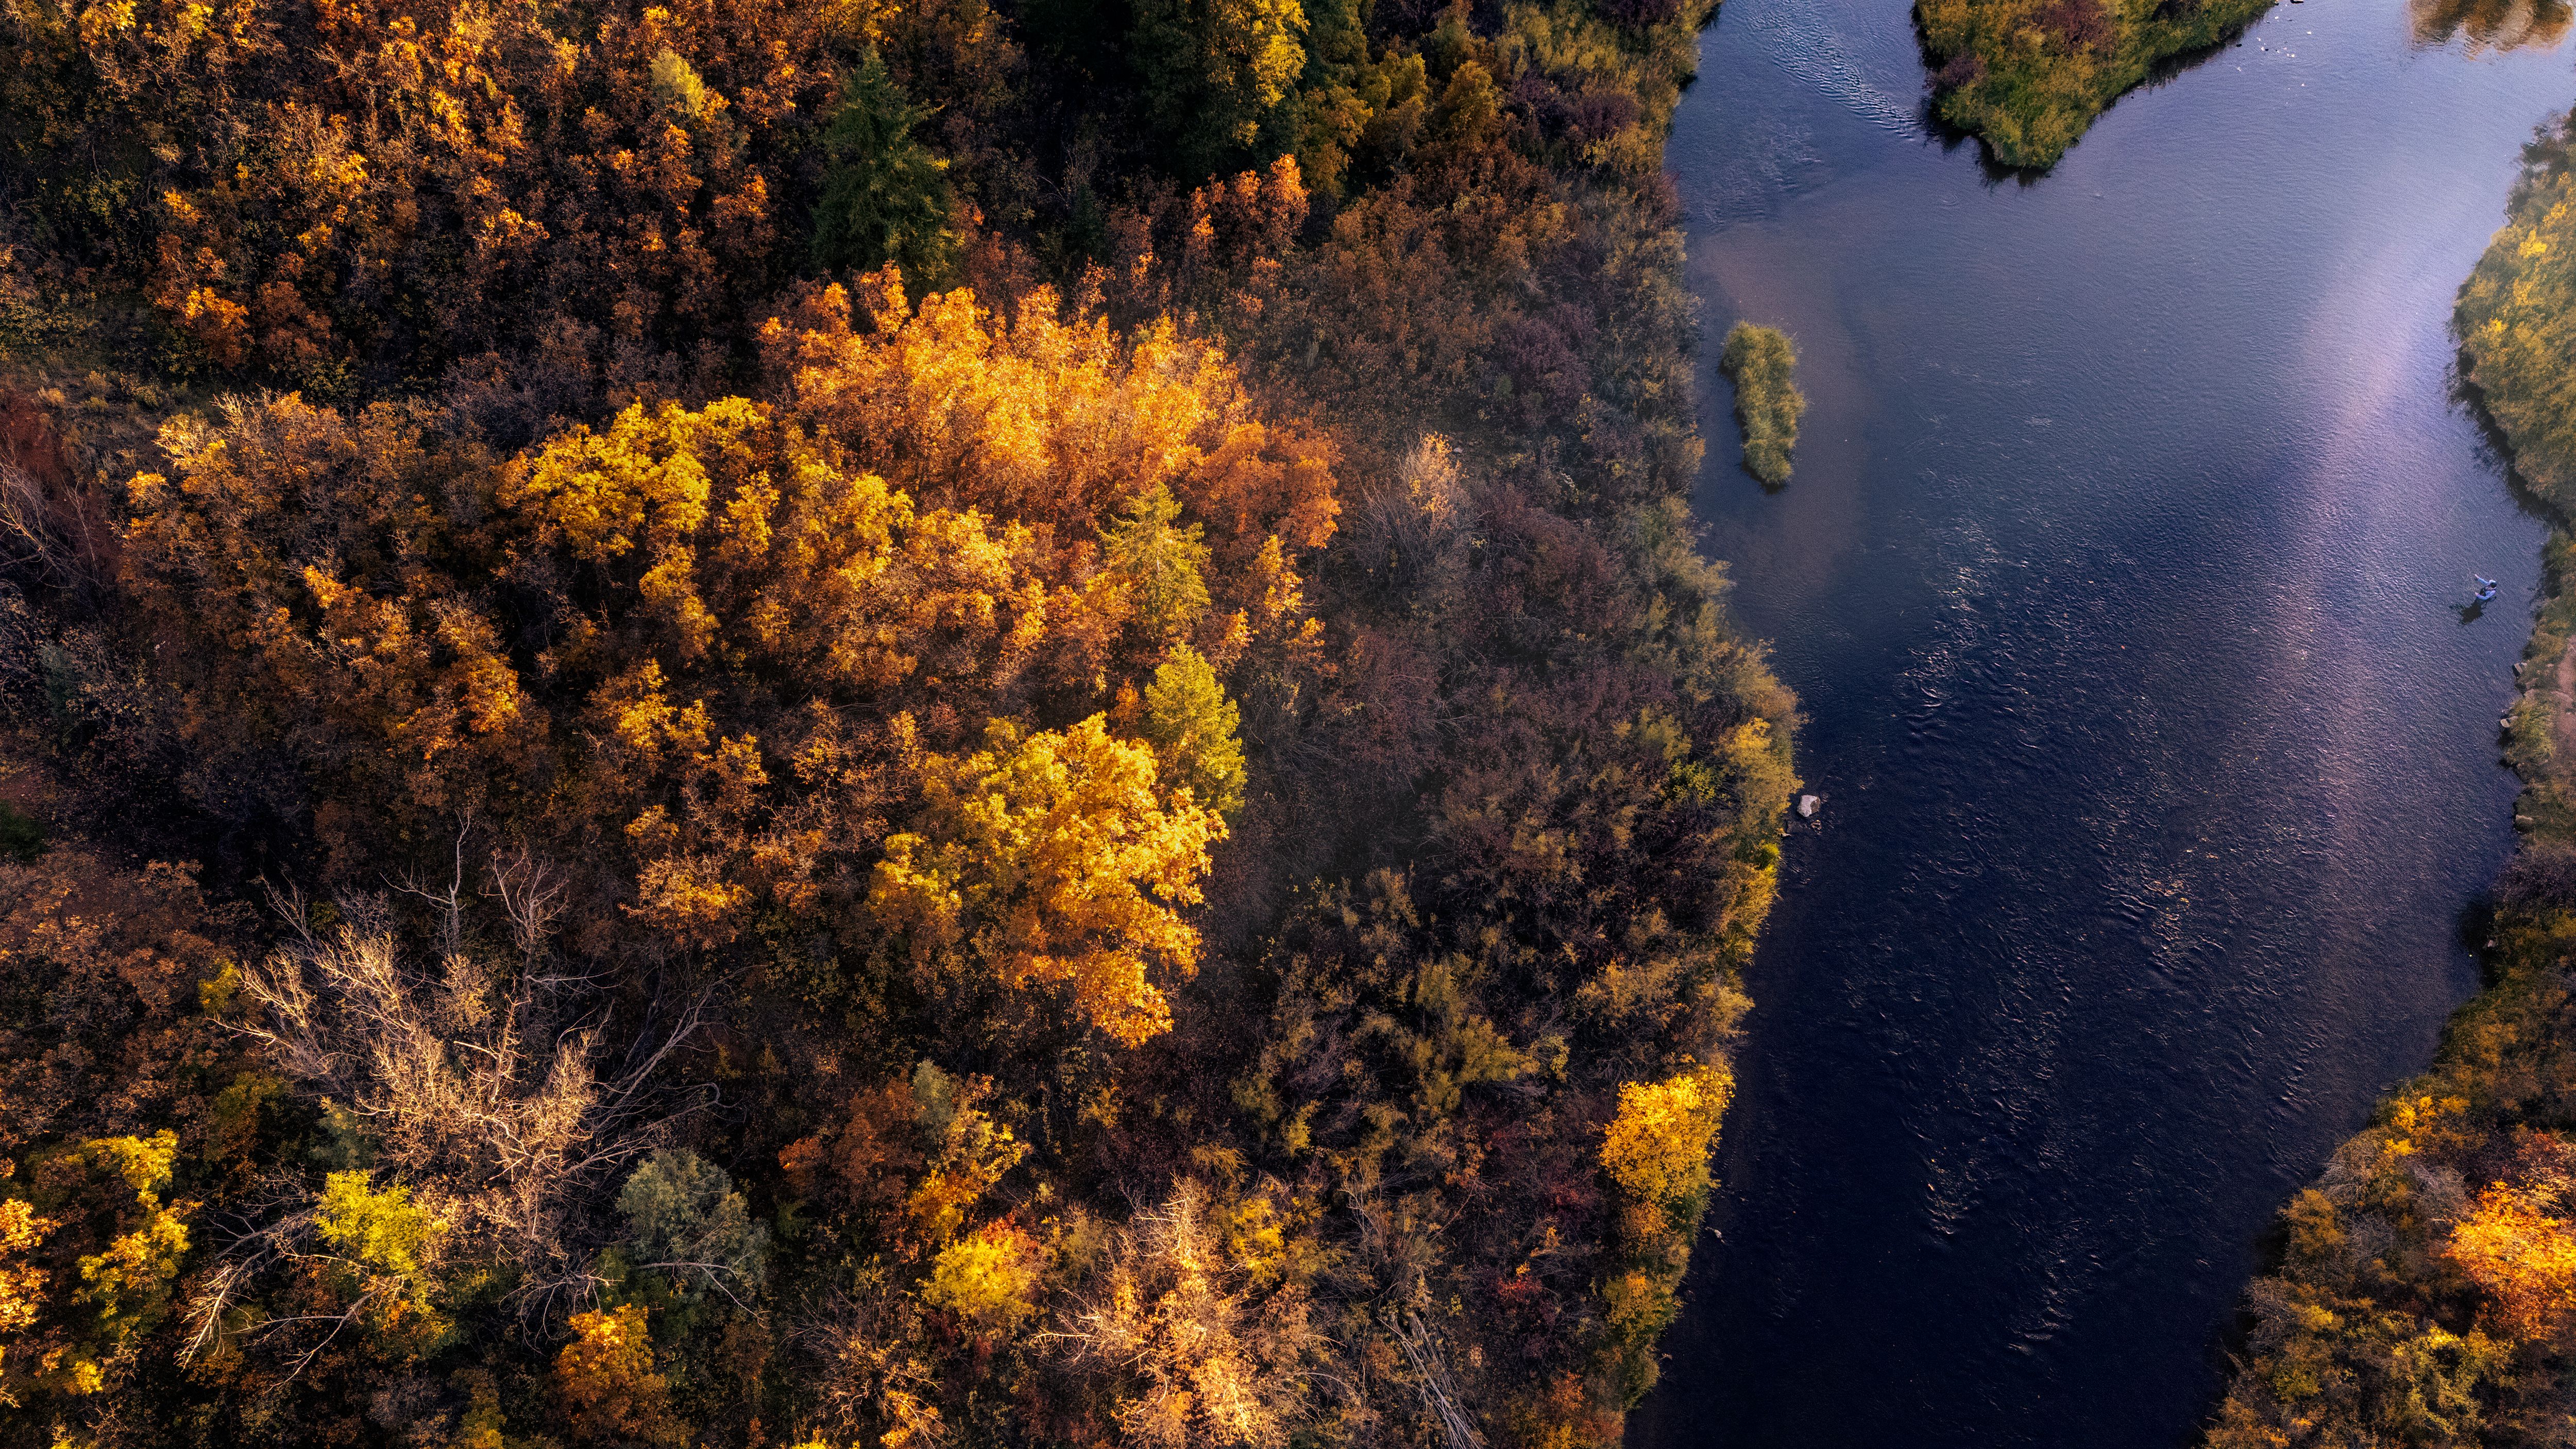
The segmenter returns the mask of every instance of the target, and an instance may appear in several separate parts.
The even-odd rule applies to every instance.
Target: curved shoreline
[[[2524,783],[2514,806],[2518,849],[2497,879],[2483,955],[2487,987],[2452,1015],[2429,1068],[2381,1099],[2367,1128],[2342,1144],[2323,1174],[2282,1209],[2279,1247],[2245,1296],[2244,1355],[2204,1439],[2211,1449],[2268,1449],[2393,1429],[2414,1443],[2511,1443],[2557,1419],[2551,1404],[2571,1300],[2556,1256],[2569,1244],[2570,1159],[2559,1134],[2576,1102],[2576,1026],[2567,977],[2576,937],[2576,635],[2576,539],[2559,496],[2571,462],[2535,432],[2566,363],[2507,353],[2510,310],[2528,327],[2558,321],[2555,310],[2536,311],[2518,273],[2541,264],[2564,235],[2565,133],[2533,147],[2501,228],[2460,292],[2454,314],[2465,396],[2508,464],[2508,480],[2552,520],[2533,628],[2515,672],[2520,691],[2499,724],[2504,757]],[[2499,409],[2485,383],[2513,387],[2519,401]]]

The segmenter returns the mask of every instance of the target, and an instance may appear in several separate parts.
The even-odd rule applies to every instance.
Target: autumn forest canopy
[[[1600,1448],[1650,1389],[1709,1199],[1754,940],[1773,901],[1799,720],[1690,519],[1702,363],[1731,385],[1746,490],[1832,486],[1856,425],[1819,414],[1799,481],[1798,341],[1748,318],[1705,358],[1664,147],[1710,0],[0,0],[0,1449],[406,1445],[418,1449]],[[2526,785],[2484,952],[2490,988],[2282,1217],[2236,1328],[2209,1446],[2567,1445],[2576,1340],[2576,592],[2565,532],[2502,744]],[[2034,184],[2119,96],[2240,34],[2270,0],[1914,0],[1924,116]],[[2508,224],[2457,298],[2460,379],[2543,508],[2576,502],[2576,131],[2562,120],[2530,147]],[[2412,0],[2414,42],[2500,52],[2561,37],[2564,0]],[[1811,326],[1821,409],[1855,377],[1852,338]]]
[[[1771,897],[1793,704],[1730,624],[1681,502],[1701,459],[1665,132],[1705,10],[1643,0],[1314,0],[530,3],[507,0],[0,0],[0,1302],[0,1444],[863,1445],[1607,1444],[1649,1383],[1707,1189],[1746,952]]]

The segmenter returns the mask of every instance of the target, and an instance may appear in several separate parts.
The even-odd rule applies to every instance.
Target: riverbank
[[[1997,164],[2044,171],[2078,141],[2100,113],[2173,60],[2222,44],[2270,9],[2275,0],[2197,0],[2144,7],[2093,0],[1917,0],[1915,11],[1934,85],[1934,111],[1943,122],[1979,136]]]
[[[2570,952],[2576,952],[2576,542],[2566,530],[2568,485],[2576,470],[2565,400],[2576,392],[2576,373],[2556,343],[2576,321],[2566,250],[2576,237],[2566,192],[2570,137],[2565,124],[2533,150],[2502,229],[2461,291],[2457,313],[2465,369],[2518,468],[2560,521],[2545,546],[2544,595],[2517,676],[2521,691],[2501,723],[2505,755],[2524,783],[2515,807],[2521,845],[2497,884],[2485,953],[2490,985],[2451,1020],[2432,1068],[2385,1099],[2368,1128],[2342,1145],[2320,1179],[2283,1209],[2279,1265],[2247,1291],[2250,1326],[2242,1359],[2206,1441],[2214,1449],[2360,1443],[2382,1434],[2409,1444],[2486,1445],[2562,1442],[2569,1423],[2562,1384],[2576,1319],[2576,1083],[2576,993],[2570,993]]]

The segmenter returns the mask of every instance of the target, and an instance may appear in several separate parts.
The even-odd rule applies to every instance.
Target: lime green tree
[[[1238,735],[1239,709],[1226,695],[1207,659],[1184,643],[1158,669],[1144,693],[1146,713],[1143,731],[1168,779],[1190,790],[1196,803],[1229,818],[1242,806],[1246,773],[1243,750]]]

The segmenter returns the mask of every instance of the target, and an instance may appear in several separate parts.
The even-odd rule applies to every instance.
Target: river
[[[1921,120],[1921,64],[1903,0],[1727,0],[1671,139],[1709,345],[1739,316],[1792,331],[1809,406],[1793,482],[1771,493],[1740,471],[1724,381],[1704,380],[1710,455],[1695,504],[1737,583],[1731,607],[1804,700],[1801,771],[1824,806],[1787,844],[1783,892],[1748,978],[1754,1000],[1710,1218],[1659,1386],[1631,1419],[1631,1444],[1755,1449],[2179,1445],[2215,1405],[2232,1316],[2274,1214],[2391,1085],[2427,1063],[2444,1015],[2476,988],[2471,905],[2510,850],[2513,780],[2497,762],[2497,723],[2529,624],[2543,534],[2453,392],[2449,300],[2496,225],[2531,128],[2576,97],[2567,53],[2417,44],[2393,0],[2285,3],[2236,45],[2122,101],[2043,179],[2000,177]],[[2498,604],[2469,611],[2472,572],[2502,578]]]

